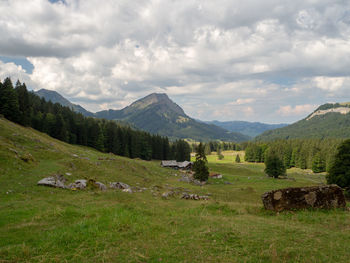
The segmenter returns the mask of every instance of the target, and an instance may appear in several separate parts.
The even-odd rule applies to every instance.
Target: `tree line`
[[[270,142],[252,142],[248,143],[242,147],[245,151],[245,161],[250,162],[264,162],[267,156],[272,153],[281,160],[286,168],[297,167],[303,169],[311,169],[316,173],[328,171],[331,166],[338,147],[342,142],[342,139],[290,139],[288,140],[278,140]]]
[[[25,84],[17,81],[14,88],[10,78],[6,78],[2,83],[0,80],[0,113],[7,119],[16,123],[36,129],[64,142],[92,147],[103,152],[110,152],[119,155],[131,158],[140,158],[146,160],[156,159],[159,160],[166,160],[175,159],[178,161],[190,160],[191,147],[185,140],[177,140],[171,143],[168,138],[163,136],[151,134],[143,131],[135,130],[125,125],[118,124],[114,121],[109,121],[85,116],[57,103],[53,103],[42,98],[33,93],[28,91]]]

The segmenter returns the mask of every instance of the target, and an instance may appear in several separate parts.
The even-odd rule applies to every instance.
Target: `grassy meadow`
[[[224,160],[218,160],[215,154],[208,156],[210,170],[223,174],[223,179],[210,179],[207,185],[202,187],[179,181],[181,172],[160,167],[159,161],[133,160],[109,154],[104,154],[89,148],[66,144],[34,130],[16,125],[0,118],[0,262],[328,262],[349,262],[350,226],[350,213],[346,210],[311,210],[275,213],[264,211],[260,198],[261,194],[272,189],[294,186],[307,186],[325,183],[324,175],[316,175],[308,171],[294,169],[288,170],[288,179],[274,179],[266,177],[263,172],[264,164],[234,163],[236,152],[225,152]],[[126,193],[119,190],[109,189],[104,192],[96,190],[86,190],[76,191],[37,186],[39,180],[55,173],[63,173],[70,183],[75,179],[92,178],[108,185],[113,180],[148,189],[142,192]],[[162,199],[161,194],[174,188],[186,189],[191,193],[211,195],[208,201],[183,200],[178,196],[167,199]]]

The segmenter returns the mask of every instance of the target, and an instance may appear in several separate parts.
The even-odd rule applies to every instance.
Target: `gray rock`
[[[340,208],[344,208],[346,205],[344,194],[342,189],[336,185],[327,185],[325,186],[301,187],[280,189],[264,193],[262,196],[262,199],[265,209],[269,210],[278,211],[299,209],[312,208],[322,208],[327,209]]]
[[[131,189],[131,187],[127,184],[120,182],[111,182],[109,187],[113,189]]]
[[[179,180],[181,182],[187,182],[188,183],[192,182],[193,179],[187,176],[183,175],[182,176]]]
[[[162,194],[162,198],[167,199],[170,197],[173,197],[175,194],[176,193],[172,191],[168,191],[163,193]]]
[[[206,181],[201,182],[201,181],[194,179],[196,180],[194,180],[191,182],[195,185],[202,186],[206,184]]]
[[[78,179],[80,180],[76,180],[75,182],[68,185],[68,188],[72,189],[74,188],[79,189],[81,190],[86,188],[87,184],[87,180],[83,179]]]
[[[53,187],[58,188],[66,188],[66,186],[64,184],[66,180],[63,175],[53,175],[53,176],[45,178],[44,178],[37,183],[38,185],[45,186]]]
[[[99,189],[103,191],[107,190],[107,189],[106,185],[100,182],[95,182],[95,183],[99,188]]]
[[[124,189],[121,191],[129,193],[133,193],[134,192],[130,189],[132,188],[126,188],[128,189]]]
[[[209,198],[209,196],[203,195],[205,196],[201,196],[196,194],[192,194],[184,193],[182,197],[181,197],[182,199],[191,200],[208,200]]]

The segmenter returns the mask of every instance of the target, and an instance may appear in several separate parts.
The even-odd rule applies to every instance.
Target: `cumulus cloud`
[[[263,1],[257,0],[235,1],[229,0],[211,1],[187,0],[171,1],[143,0],[127,1],[69,0],[52,3],[46,0],[6,0],[0,2],[2,13],[0,20],[0,56],[25,56],[34,66],[33,74],[15,73],[34,89],[44,88],[56,90],[69,99],[93,111],[111,108],[121,108],[135,100],[152,92],[165,92],[195,118],[228,120],[241,119],[273,122],[294,121],[309,109],[306,105],[315,105],[338,99],[348,100],[350,56],[350,2],[342,0],[291,0],[285,1],[269,0]],[[22,70],[9,63],[1,63],[0,76]]]
[[[253,98],[239,98],[233,102],[229,103],[232,105],[236,105],[249,104],[254,102],[256,100]]]
[[[277,112],[277,113],[282,115],[283,116],[296,116],[300,117],[308,114],[312,112],[318,106],[316,105],[306,104],[304,105],[295,105],[294,107],[290,105],[282,106],[281,105]]]
[[[30,77],[22,67],[17,65],[13,63],[3,63],[1,60],[0,63],[0,81],[2,81],[6,78],[9,77],[13,80],[17,80],[18,79],[29,84],[31,84],[32,83]]]

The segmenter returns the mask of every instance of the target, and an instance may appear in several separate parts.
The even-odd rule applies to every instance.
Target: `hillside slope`
[[[264,132],[264,133],[256,137],[256,140],[265,141],[280,139],[311,138],[350,138],[350,109],[348,104],[341,104],[338,103],[334,104],[323,104],[305,118],[297,122],[282,128],[277,129]]]
[[[324,182],[323,176],[304,173],[299,174],[295,169],[288,173],[294,180],[277,180],[264,176],[262,164],[235,164],[225,158],[223,162],[212,163],[212,157],[209,164],[211,171],[223,174],[223,179],[209,179],[208,184],[200,187],[180,180],[182,172],[160,167],[159,162],[130,159],[110,154],[104,154],[90,148],[66,144],[37,131],[14,124],[0,117],[0,262],[165,262],[169,263],[188,262],[255,262],[259,261],[270,262],[276,261],[276,254],[287,262],[309,262],[311,257],[317,262],[348,262],[348,225],[350,213],[339,209],[329,211],[311,210],[272,214],[262,210],[261,196],[265,191],[286,187],[315,185]],[[144,191],[130,193],[115,189],[103,191],[94,189],[74,190],[37,186],[39,179],[58,173],[64,174],[69,183],[77,179],[92,178],[106,184],[116,181],[127,183],[135,189]],[[183,192],[210,195],[209,201],[185,200],[180,198]],[[161,194],[173,192],[174,196],[165,199]],[[317,233],[317,248],[315,251],[315,233]],[[329,240],[335,245],[330,247]]]
[[[95,117],[113,120],[120,120],[131,123],[138,128],[153,133],[155,133],[173,138],[188,138],[196,140],[202,140],[206,141],[211,140],[227,140],[239,142],[249,140],[251,137],[235,132],[230,132],[217,126],[199,122],[186,115],[182,108],[172,101],[169,98],[166,94],[161,94],[153,93],[135,102],[123,109],[119,110],[112,110],[97,112]]]

